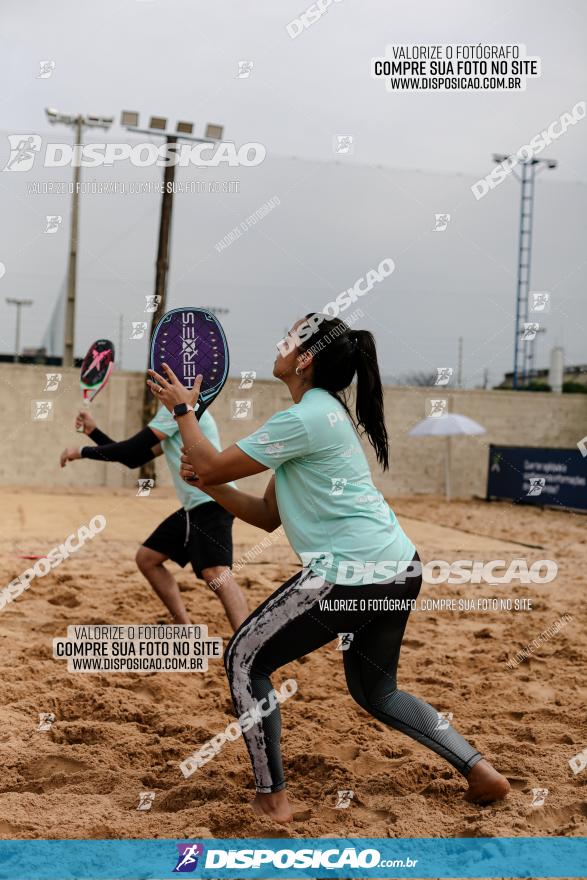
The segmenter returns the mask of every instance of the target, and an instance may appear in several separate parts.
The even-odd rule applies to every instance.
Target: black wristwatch
[[[173,417],[176,419],[181,416],[186,415],[189,411],[194,412],[194,407],[185,403],[181,403],[174,406],[173,413]]]

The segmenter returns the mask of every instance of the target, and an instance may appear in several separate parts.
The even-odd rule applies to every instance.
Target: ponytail
[[[327,391],[341,403],[356,426],[366,435],[376,454],[377,460],[384,471],[389,468],[389,444],[384,415],[383,391],[377,358],[375,339],[370,331],[362,330],[351,330],[345,322],[333,318],[320,316],[324,318],[319,324],[319,336],[327,345],[316,346],[317,339],[314,335],[300,344],[298,350],[300,357],[306,352],[313,353],[313,368],[312,385]],[[355,418],[351,414],[347,396],[348,390],[356,375]]]
[[[377,459],[383,470],[387,470],[389,466],[389,443],[384,414],[383,391],[377,358],[376,343],[372,333],[365,330],[351,330],[349,334],[351,342],[356,351],[355,359],[356,373],[356,399],[355,403],[356,419],[358,426],[363,429],[375,451]]]

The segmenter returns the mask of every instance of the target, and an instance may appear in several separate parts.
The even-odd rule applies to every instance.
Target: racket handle
[[[88,399],[84,399],[84,402],[82,408],[81,406],[81,410],[82,412],[86,412],[89,414],[90,410],[90,406],[89,405],[90,401]],[[76,431],[79,433],[85,433],[84,430],[83,425],[78,427],[77,426]]]

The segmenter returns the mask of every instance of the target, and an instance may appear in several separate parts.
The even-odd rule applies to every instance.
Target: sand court
[[[296,817],[292,828],[278,832],[294,836],[453,836],[586,835],[587,806],[582,775],[571,770],[569,760],[585,749],[585,636],[580,624],[585,614],[587,579],[586,518],[572,514],[474,501],[446,503],[436,496],[389,499],[423,559],[555,559],[559,572],[552,584],[509,584],[424,585],[421,597],[463,599],[496,595],[532,601],[532,610],[490,613],[443,611],[413,613],[408,626],[399,667],[399,686],[427,700],[493,761],[512,781],[512,797],[490,809],[471,806],[461,799],[465,784],[450,766],[412,741],[369,717],[348,695],[336,640],[276,674],[274,685],[293,677],[299,689],[282,707],[285,767]],[[0,753],[4,770],[0,786],[0,833],[3,838],[276,836],[271,822],[251,816],[242,793],[253,794],[249,763],[242,740],[226,743],[217,756],[186,780],[178,764],[234,720],[221,661],[210,658],[208,672],[74,674],[52,656],[52,639],[65,636],[68,625],[154,624],[167,618],[133,562],[138,543],[178,504],[169,489],[141,498],[127,489],[38,491],[6,488],[0,491],[4,514],[0,549],[3,586],[34,562],[18,556],[44,554],[100,513],[108,521],[105,529],[0,611],[0,697]],[[253,609],[299,566],[283,535],[272,536],[237,521],[234,532],[238,579]],[[207,623],[210,635],[228,640],[230,633],[219,602],[190,572],[173,566],[194,623]],[[505,663],[565,614],[571,619],[512,670]],[[543,807],[532,807],[535,787],[550,791]],[[137,810],[142,792],[154,792],[151,810]],[[40,712],[56,716],[46,730],[38,730]],[[338,807],[340,790],[353,792],[347,808]]]

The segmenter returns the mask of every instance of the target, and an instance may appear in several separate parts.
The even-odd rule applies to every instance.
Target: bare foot
[[[463,798],[468,801],[481,804],[488,803],[504,799],[510,790],[510,785],[507,779],[502,775],[486,760],[482,758],[472,769],[467,777],[469,788]]]
[[[259,815],[263,815],[268,817],[281,824],[286,824],[293,821],[293,813],[289,804],[285,790],[268,794],[257,793],[251,804],[252,809]]]

